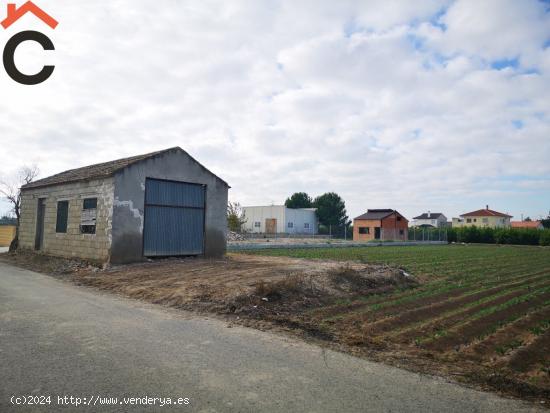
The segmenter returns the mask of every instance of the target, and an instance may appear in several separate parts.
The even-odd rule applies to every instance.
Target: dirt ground
[[[550,402],[544,372],[540,386],[523,385],[516,372],[509,378],[496,373],[496,362],[481,364],[493,350],[484,349],[485,340],[457,352],[455,342],[444,337],[437,344],[441,349],[431,344],[419,345],[416,341],[419,327],[429,334],[439,331],[454,319],[460,320],[483,305],[474,305],[492,294],[503,292],[493,303],[497,305],[518,295],[512,288],[517,284],[539,282],[540,275],[518,277],[503,285],[464,296],[462,290],[452,290],[413,301],[399,300],[400,296],[415,293],[425,280],[408,274],[399,268],[386,265],[239,254],[229,254],[226,258],[214,260],[196,258],[182,259],[166,259],[102,269],[81,261],[50,257],[29,253],[0,254],[0,260],[79,284],[166,306],[215,315],[236,323],[260,329],[272,329],[303,337],[329,347],[412,370],[451,377],[456,380],[528,399]],[[539,353],[548,349],[548,332],[537,338],[543,344],[533,347],[539,354],[520,354],[517,363],[524,364],[527,359],[537,360],[546,356]],[[521,322],[536,326],[549,315],[545,306],[540,312]],[[444,319],[438,315],[469,303],[473,305]],[[534,305],[533,299],[528,304],[521,302],[510,310],[520,312],[523,306]],[[517,325],[510,325],[511,330],[526,331]],[[390,295],[397,297],[394,304],[388,301]],[[466,330],[461,335],[479,332]],[[508,341],[496,336],[492,340]],[[487,321],[479,318],[480,325]],[[491,313],[486,318],[497,317]],[[371,310],[365,311],[367,303]]]
[[[301,311],[328,301],[360,295],[381,293],[393,290],[396,286],[405,287],[415,285],[416,281],[401,270],[387,266],[355,263],[344,264],[332,261],[309,260],[281,257],[270,257],[230,254],[226,258],[213,260],[199,258],[177,259],[166,259],[102,269],[82,261],[52,257],[30,253],[0,254],[0,259],[23,267],[42,272],[83,285],[93,286],[100,289],[113,291],[127,296],[173,307],[196,311],[264,317],[267,313],[279,314]]]

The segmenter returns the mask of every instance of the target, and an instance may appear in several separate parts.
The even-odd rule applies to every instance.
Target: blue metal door
[[[145,190],[144,246],[144,256],[161,256],[198,255],[203,253],[204,247],[205,195],[205,185],[147,178]]]

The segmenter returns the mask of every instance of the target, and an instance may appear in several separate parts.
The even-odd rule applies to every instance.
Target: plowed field
[[[391,360],[398,364],[413,365],[428,371],[445,373],[521,396],[548,400],[550,393],[550,249],[541,247],[485,246],[454,245],[448,246],[283,250],[265,250],[253,254],[385,264],[402,268],[420,281],[418,286],[402,291],[396,290],[383,294],[356,297],[327,305],[296,315],[294,323],[310,328],[315,325],[322,334],[380,359]]]

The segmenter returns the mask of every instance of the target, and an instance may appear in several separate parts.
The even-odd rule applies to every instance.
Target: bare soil
[[[166,306],[215,315],[236,323],[261,329],[272,329],[300,336],[335,349],[417,371],[441,375],[510,395],[550,403],[549,329],[537,336],[528,329],[547,319],[548,292],[484,316],[469,319],[485,307],[502,304],[545,282],[549,272],[534,272],[499,278],[499,283],[476,283],[429,295],[414,295],[428,285],[423,278],[409,275],[397,267],[379,264],[237,254],[230,254],[224,259],[166,259],[109,268],[98,268],[91,263],[28,253],[0,254],[0,260],[79,284]],[[415,342],[417,337],[428,337],[445,328],[446,334],[432,341]],[[413,300],[398,301],[411,293]],[[501,321],[519,316],[502,325]],[[391,303],[380,308],[372,305]]]
[[[85,261],[71,260],[30,253],[21,252],[16,254],[2,254],[0,259],[30,269],[42,272],[80,284],[116,292],[130,297],[178,308],[222,314],[245,314],[250,317],[262,317],[270,313],[279,315],[286,312],[290,314],[339,299],[391,291],[396,287],[406,288],[416,285],[414,278],[405,276],[401,270],[385,265],[353,263],[344,264],[332,261],[309,260],[283,257],[271,257],[231,254],[225,258],[212,260],[199,258],[154,260],[148,262],[101,269]]]

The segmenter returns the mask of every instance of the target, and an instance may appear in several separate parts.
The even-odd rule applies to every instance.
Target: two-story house
[[[438,228],[447,226],[447,217],[442,213],[433,213],[429,211],[413,218],[413,220],[409,226],[416,227],[433,227]]]
[[[486,208],[470,212],[460,215],[460,219],[453,218],[453,227],[467,227],[471,226],[497,228],[509,228],[511,225],[511,216],[507,214],[492,210],[491,210],[487,204]]]

